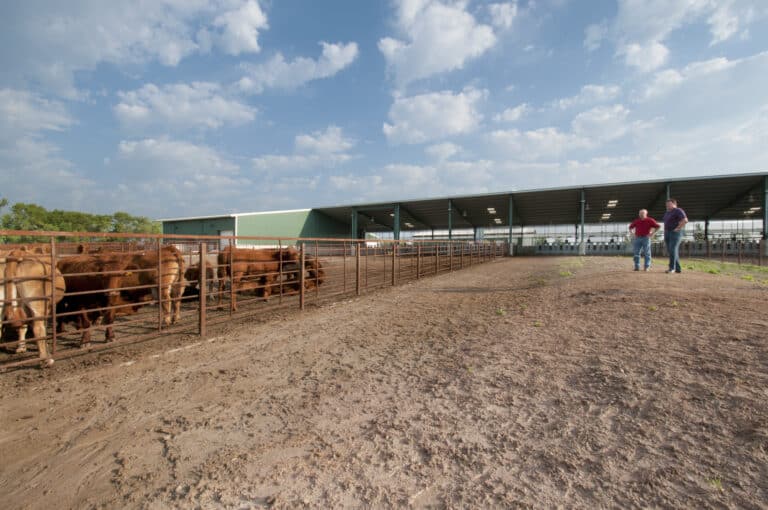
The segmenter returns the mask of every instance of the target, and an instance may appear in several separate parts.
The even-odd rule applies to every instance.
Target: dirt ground
[[[194,337],[151,342],[58,362],[51,371],[23,370],[0,375],[0,492],[3,508],[113,508],[482,507],[711,507],[768,508],[768,285],[709,273],[633,273],[627,258],[520,258],[506,259],[260,323],[240,323],[213,330],[207,341]]]

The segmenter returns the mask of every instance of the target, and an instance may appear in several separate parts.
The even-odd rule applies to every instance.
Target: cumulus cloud
[[[243,68],[247,73],[239,82],[240,89],[245,92],[258,94],[269,88],[278,88],[291,89],[296,88],[310,81],[330,77],[336,74],[353,63],[358,55],[358,48],[356,43],[333,43],[321,42],[322,52],[319,58],[315,60],[310,58],[300,57],[288,62],[283,55],[279,53],[263,64],[244,64]]]
[[[390,122],[383,125],[383,131],[388,140],[392,143],[416,144],[472,132],[478,127],[482,119],[477,107],[478,103],[488,95],[486,91],[473,88],[468,88],[457,94],[448,91],[435,92],[408,97],[396,97],[388,115]]]
[[[656,73],[645,88],[643,95],[644,99],[648,99],[664,95],[678,87],[685,82],[689,80],[702,79],[709,75],[712,75],[736,66],[744,64],[756,60],[765,60],[768,52],[751,57],[732,61],[721,57],[704,61],[695,62],[691,63],[679,70],[673,69],[667,69]]]
[[[61,207],[72,207],[80,204],[94,187],[94,183],[77,171],[72,163],[61,155],[60,147],[46,140],[46,133],[67,131],[75,122],[63,104],[58,101],[46,99],[29,91],[12,89],[0,89],[0,175],[6,176],[0,191],[4,197],[16,201],[39,202],[42,197],[47,197],[46,203]]]
[[[225,124],[238,125],[252,121],[256,114],[256,109],[226,95],[218,84],[205,82],[195,82],[188,84],[182,83],[159,86],[150,83],[134,91],[118,92],[119,102],[114,108],[114,112],[121,124],[130,128],[144,128],[150,126],[178,129],[199,128],[217,129]]]
[[[625,61],[627,65],[634,67],[643,72],[648,72],[657,69],[665,64],[669,55],[669,50],[665,45],[655,41],[642,45],[634,43],[626,46],[622,51],[625,56]]]
[[[491,22],[495,27],[505,29],[510,29],[517,14],[517,6],[516,2],[508,2],[506,3],[496,3],[488,5],[488,10],[491,17]]]
[[[621,87],[614,85],[603,85],[589,84],[582,87],[577,95],[560,99],[555,102],[555,106],[563,110],[573,107],[590,105],[614,100],[621,92]]]
[[[629,121],[630,110],[620,104],[616,104],[609,106],[600,106],[578,114],[572,121],[572,129],[574,134],[578,136],[596,143],[610,141],[624,136],[633,128]]]
[[[744,31],[757,20],[768,15],[768,10],[761,0],[619,0],[617,14],[612,23],[604,22],[586,27],[584,45],[590,51],[597,49],[607,37],[612,39],[616,46],[616,53],[624,58],[626,64],[643,72],[653,71],[666,63],[669,55],[669,49],[665,43],[673,32],[685,26],[699,23],[708,26],[711,36],[711,45],[723,42]]]
[[[83,96],[74,83],[77,71],[93,70],[100,64],[110,64],[121,67],[155,62],[172,67],[188,56],[215,48],[232,55],[259,52],[258,33],[267,27],[267,19],[256,0],[196,0],[192,1],[160,0],[138,4],[130,0],[117,0],[106,2],[93,2],[89,0],[71,0],[64,2],[49,0],[31,0],[7,3],[0,18],[0,59],[15,73],[4,73],[0,85],[22,86],[33,82],[59,95],[71,98]]]
[[[508,108],[497,114],[493,117],[494,121],[499,122],[515,122],[519,120],[528,113],[531,109],[526,102],[512,108]]]
[[[490,133],[490,141],[500,152],[522,161],[546,159],[556,159],[565,153],[575,150],[592,147],[591,142],[586,138],[570,133],[565,132],[553,127],[546,127],[533,130],[521,131],[517,129],[503,130],[497,130]]]
[[[461,147],[455,144],[448,142],[443,142],[445,143],[434,144],[425,148],[425,153],[431,158],[439,161],[443,161],[449,159],[461,151]]]
[[[260,156],[252,159],[252,165],[255,170],[274,173],[297,172],[314,169],[333,167],[351,160],[354,156],[348,152],[355,146],[355,141],[345,135],[340,127],[331,125],[323,131],[316,131],[310,134],[301,134],[296,136],[294,140],[294,152],[290,154],[272,154]]]
[[[466,10],[466,2],[449,2],[438,0],[397,0],[397,26],[401,38],[386,37],[379,40],[378,46],[397,82],[402,85],[436,74],[463,68],[466,62],[478,57],[495,45],[496,37],[491,26],[477,23],[473,15]],[[510,8],[496,7],[501,15],[503,10],[509,15]],[[504,17],[496,19],[501,22],[505,21]]]

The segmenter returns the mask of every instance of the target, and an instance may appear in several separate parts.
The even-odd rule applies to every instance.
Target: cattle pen
[[[14,287],[31,278],[53,280],[61,270],[69,288],[63,289],[48,285],[43,295],[6,293],[4,305],[9,306],[14,298],[22,311],[29,302],[46,302],[44,314],[27,313],[21,319],[3,315],[0,348],[0,370],[22,367],[70,357],[170,335],[207,335],[208,326],[246,317],[265,318],[278,311],[298,311],[314,306],[493,261],[507,254],[508,246],[492,241],[460,241],[438,240],[413,241],[311,238],[270,238],[255,236],[210,236],[20,231],[0,231],[0,237],[13,242],[0,245],[0,262],[26,259],[57,270],[31,277],[20,277],[3,270],[3,288]],[[37,352],[27,352],[27,343],[45,342]],[[83,262],[76,271],[65,267],[69,259]],[[267,261],[251,262],[255,255]]]

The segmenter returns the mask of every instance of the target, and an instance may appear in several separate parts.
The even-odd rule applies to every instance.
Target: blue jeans
[[[664,232],[664,240],[669,256],[669,271],[681,272],[681,269],[679,257],[679,247],[681,243],[683,235],[683,231],[676,232],[673,230]]]
[[[633,254],[634,268],[639,270],[639,265],[641,254],[642,252],[644,255],[644,268],[648,269],[651,265],[651,242],[649,236],[645,236],[643,237],[636,237],[633,241],[632,245],[633,249]]]

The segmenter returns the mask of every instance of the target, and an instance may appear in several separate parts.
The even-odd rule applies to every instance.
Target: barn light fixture
[[[487,208],[488,213],[494,215],[496,214],[496,212],[495,208],[491,207]]]
[[[394,213],[390,213],[390,215],[389,213],[390,217],[394,217]]]
[[[758,211],[761,210],[761,207],[757,206],[759,207],[752,207],[748,210],[754,211]]]
[[[604,213],[601,217],[601,219],[605,220],[610,218],[611,216],[611,214],[609,213]]]
[[[743,214],[747,215],[751,215],[755,213],[757,211],[755,210],[750,209],[743,212],[745,213]]]
[[[615,200],[609,200],[607,204],[607,208],[615,208],[617,205],[619,201],[614,199]]]
[[[499,218],[494,218],[494,222],[497,224],[501,224],[502,222],[503,221]]]
[[[407,222],[406,221],[405,226],[409,228],[413,228],[415,226],[411,223]]]

